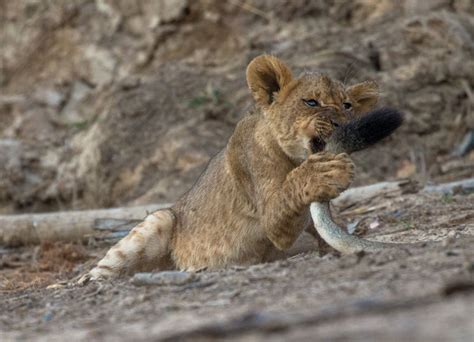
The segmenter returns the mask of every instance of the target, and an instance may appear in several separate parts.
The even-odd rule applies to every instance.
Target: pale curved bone
[[[380,251],[382,249],[406,246],[406,244],[391,243],[387,243],[367,240],[350,234],[344,229],[336,224],[332,219],[329,202],[312,202],[310,208],[311,215],[316,229],[321,238],[333,248],[344,254],[356,253],[361,251],[372,252]]]

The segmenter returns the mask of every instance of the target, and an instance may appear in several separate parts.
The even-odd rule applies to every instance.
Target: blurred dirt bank
[[[12,1],[2,0],[0,4],[1,31],[0,120],[0,212],[5,213],[74,209],[173,201],[191,185],[211,156],[224,146],[236,123],[251,103],[244,77],[247,63],[259,53],[272,53],[288,61],[297,74],[304,69],[322,70],[349,84],[368,79],[377,79],[383,92],[382,103],[396,106],[407,113],[407,121],[396,137],[373,150],[356,157],[359,170],[358,185],[398,177],[412,177],[424,182],[456,179],[474,173],[474,156],[470,152],[460,158],[449,155],[474,125],[474,4],[469,0],[441,1],[188,1],[184,0],[142,1]]]

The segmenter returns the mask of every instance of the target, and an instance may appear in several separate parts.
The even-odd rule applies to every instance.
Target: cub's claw
[[[296,174],[295,181],[300,184],[300,190],[304,204],[308,205],[312,202],[327,201],[336,197],[343,191],[349,187],[354,177],[354,165],[347,153],[335,154],[328,152],[321,152],[310,156],[295,172]]]
[[[76,285],[83,286],[87,284],[92,281],[101,281],[106,279],[111,278],[114,276],[114,272],[103,272],[107,270],[105,270],[101,268],[96,267],[91,270],[85,274],[80,277],[78,281],[77,279]]]
[[[78,279],[80,280],[77,280],[76,285],[83,286],[87,285],[92,279],[89,273],[87,273],[83,275]]]

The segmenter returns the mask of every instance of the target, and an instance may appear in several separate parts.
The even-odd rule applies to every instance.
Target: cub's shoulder
[[[234,132],[229,141],[229,147],[235,147],[242,146],[242,143],[248,144],[254,135],[257,125],[261,118],[260,114],[249,114],[239,121],[236,126]]]

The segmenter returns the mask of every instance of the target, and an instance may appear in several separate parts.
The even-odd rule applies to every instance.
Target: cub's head
[[[294,78],[288,66],[276,57],[267,55],[262,55],[254,59],[248,66],[246,75],[249,88],[254,98],[274,136],[285,153],[295,161],[301,161],[307,158],[310,154],[324,149],[325,143],[332,133],[335,127],[351,119],[372,109],[378,100],[378,88],[375,82],[369,81],[357,84],[346,88],[343,84],[324,75],[313,73],[306,73],[298,78]]]

